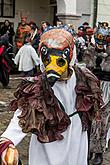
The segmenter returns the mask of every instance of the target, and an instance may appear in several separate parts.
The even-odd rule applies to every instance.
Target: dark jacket
[[[9,38],[9,43],[13,45],[13,37],[15,33],[13,27],[11,25],[7,26],[4,25],[0,30],[0,32],[1,36],[5,34],[8,34]]]

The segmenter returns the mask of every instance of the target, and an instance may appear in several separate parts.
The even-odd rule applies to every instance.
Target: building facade
[[[98,3],[98,10],[97,17],[97,21],[101,21],[99,22],[103,21],[107,21],[110,25],[110,0],[99,0]]]
[[[55,24],[55,22],[57,18],[61,19],[64,23],[70,23],[74,24],[75,28],[76,28],[85,21],[90,23],[91,27],[93,25],[94,7],[94,0],[48,0],[27,0],[29,1],[21,0],[0,0],[0,26],[5,19],[8,19],[14,25],[14,29],[16,29],[20,20],[20,16],[23,15],[28,17],[28,22],[31,20],[35,21],[39,27],[41,21],[45,20],[51,23],[51,24]],[[98,5],[97,20],[102,21],[109,21],[110,23],[110,16],[109,12],[110,6],[110,2],[106,0],[100,0],[98,3]]]

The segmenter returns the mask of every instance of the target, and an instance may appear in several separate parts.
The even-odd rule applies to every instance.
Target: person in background
[[[15,57],[14,61],[17,66],[18,64],[18,70],[22,72],[24,77],[29,77],[34,76],[34,67],[37,65],[39,65],[40,61],[38,56],[34,48],[32,47],[31,42],[31,34],[29,33],[27,34],[25,34],[24,39],[24,44],[19,50]]]
[[[84,28],[82,25],[78,27],[78,33],[77,31],[76,42],[75,40],[76,44],[77,52],[77,56],[78,62],[81,62],[82,60],[82,56],[84,52],[84,50],[86,50],[87,49],[86,42],[84,38]]]
[[[63,26],[63,22],[62,21],[58,19],[56,22],[56,27],[58,27],[58,28]]]
[[[7,52],[9,41],[9,39],[8,34],[4,34],[4,35],[0,37],[0,81],[4,89],[8,89],[12,88],[8,85],[9,83],[9,76],[12,65],[12,64],[8,55],[8,50]]]
[[[70,29],[73,36],[74,37],[76,37],[76,32],[74,28],[74,25],[72,24],[68,24],[68,26]]]
[[[43,33],[49,30],[50,29],[52,29],[52,27],[49,22],[45,21],[42,21],[41,24],[41,29],[42,33]]]
[[[78,31],[77,34],[78,40],[82,48],[83,47],[85,50],[86,46],[86,45],[84,37],[84,27],[82,25],[78,27]]]
[[[88,22],[85,22],[82,24],[85,30],[89,27],[90,27]]]
[[[0,34],[1,36],[5,34],[8,34],[9,40],[9,42],[12,46],[13,44],[13,39],[14,33],[15,35],[14,28],[10,25],[12,24],[8,21],[10,20],[6,20],[5,19],[4,24],[0,30]]]
[[[41,32],[38,27],[34,21],[30,21],[29,25],[31,28],[31,43],[32,45],[35,49],[37,51],[39,43]]]
[[[26,33],[30,33],[31,29],[29,25],[27,23],[27,17],[25,16],[21,16],[21,23],[19,24],[15,34],[15,45],[17,50],[15,51],[18,51],[22,46],[24,41],[24,37]]]
[[[84,22],[82,25],[84,29],[84,34],[83,39],[84,37],[86,45],[88,48],[88,40],[87,29],[90,29],[89,23],[88,22]]]

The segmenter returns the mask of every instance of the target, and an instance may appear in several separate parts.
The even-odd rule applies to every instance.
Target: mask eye
[[[101,40],[103,39],[103,38],[102,34],[98,34],[97,38]]]
[[[63,55],[65,59],[67,57],[70,55],[70,50],[71,49],[68,48],[64,49]]]
[[[48,52],[48,50],[46,46],[42,46],[41,49],[41,54],[46,56]]]

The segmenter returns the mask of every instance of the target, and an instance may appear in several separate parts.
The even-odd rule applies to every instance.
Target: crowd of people
[[[89,165],[91,158],[93,165],[101,165],[103,162],[103,154],[108,147],[110,136],[109,122],[110,118],[110,36],[110,28],[108,22],[99,22],[97,27],[91,28],[88,22],[83,22],[75,32],[73,24],[64,24],[61,20],[57,20],[56,25],[52,25],[45,21],[41,21],[41,27],[39,28],[34,21],[27,22],[27,17],[21,17],[21,21],[15,33],[8,19],[4,21],[4,25],[0,30],[0,80],[4,88],[8,88],[10,70],[16,67],[26,79],[20,84],[15,94],[15,100],[11,102],[11,108],[15,111],[14,116],[5,132],[1,135],[0,142],[0,149],[1,163],[7,165],[10,160],[10,154],[13,154],[12,159],[12,165],[16,165],[21,163],[18,153],[15,147],[27,134],[28,132],[32,132],[32,136],[29,149],[29,164],[32,165],[36,164],[41,165]],[[14,53],[12,49],[10,49],[15,46]]]

